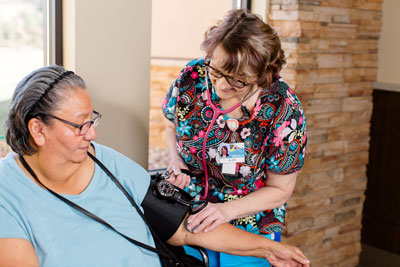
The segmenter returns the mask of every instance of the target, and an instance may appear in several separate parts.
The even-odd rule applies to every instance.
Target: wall
[[[398,14],[400,10],[400,1],[392,0],[384,0],[383,3],[383,12],[384,24],[383,22],[381,37],[379,41],[378,64],[378,76],[377,81],[380,83],[386,83],[396,85],[400,88],[400,77],[399,73],[400,65],[400,53],[399,49],[400,45],[400,18]]]
[[[78,1],[64,1],[64,60],[66,68],[74,70],[85,79],[96,109],[104,115],[98,129],[99,136],[98,142],[108,145],[129,156],[143,166],[147,168],[149,101],[151,10],[151,1],[112,0],[92,0]]]
[[[151,55],[153,58],[188,59],[202,56],[203,54],[199,47],[204,37],[204,33],[210,25],[214,25],[217,21],[223,17],[225,11],[232,8],[232,0],[197,0],[193,1],[171,0],[167,1],[163,0],[152,0],[153,5],[152,14],[152,34]]]
[[[161,111],[161,103],[162,99],[172,83],[176,78],[183,66],[191,59],[203,56],[203,51],[200,50],[200,45],[204,38],[204,33],[210,25],[215,25],[217,21],[222,19],[226,12],[232,8],[233,4],[233,0],[218,0],[220,1],[208,0],[185,1],[177,0],[168,1],[158,0],[152,0],[153,5],[152,14],[151,84],[150,99],[149,163],[149,169],[165,168],[168,164],[168,154],[166,150],[165,133],[165,119]],[[252,7],[252,12],[260,15],[265,21],[269,6],[267,5],[268,1],[262,0],[253,0]]]
[[[367,179],[366,174],[370,135],[370,121],[372,110],[372,84],[377,80],[378,64],[378,44],[382,22],[382,0],[270,0],[268,22],[279,32],[287,58],[287,63],[281,74],[299,96],[306,113],[308,140],[307,154],[303,171],[299,176],[294,194],[288,203],[288,226],[283,235],[283,242],[299,246],[311,260],[313,266],[357,266],[361,249],[360,240],[362,210]],[[150,140],[150,149],[156,152],[156,167],[166,167],[167,157],[163,135],[164,120],[160,111],[159,104],[165,92],[178,73],[180,67],[167,65],[159,66],[152,64],[151,78],[152,110]]]
[[[366,174],[370,135],[370,119],[372,111],[372,83],[377,79],[377,65],[378,42],[381,28],[382,0],[345,1],[291,0],[271,0],[270,24],[279,32],[289,62],[281,75],[293,86],[303,105],[305,110],[309,140],[304,168],[298,180],[293,197],[288,201],[288,225],[282,241],[299,246],[311,259],[313,266],[357,266],[361,249],[360,237],[362,210],[367,179]]]
[[[205,32],[209,26],[213,25],[224,16],[225,12],[232,8],[232,0],[221,0],[217,1],[211,0],[182,1],[178,0],[165,1],[161,0],[152,0],[153,5],[152,14],[151,74],[150,107],[149,155],[149,169],[165,168],[169,162],[166,148],[165,133],[165,119],[161,110],[161,105],[162,99],[172,83],[176,78],[183,66],[191,59],[203,56],[203,52],[200,49],[200,45],[204,37]]]

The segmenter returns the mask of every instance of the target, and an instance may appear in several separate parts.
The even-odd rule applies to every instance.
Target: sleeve
[[[28,236],[24,230],[20,225],[17,219],[8,211],[4,207],[0,205],[0,238],[21,238],[29,240]]]
[[[266,140],[265,147],[267,170],[277,174],[287,174],[299,171],[303,166],[305,154],[305,149],[307,141],[306,134],[306,125],[304,111],[297,97],[289,87],[285,94],[287,95],[281,98],[279,107],[275,113],[275,117],[272,123]]]
[[[141,166],[135,162],[128,158],[124,156],[120,163],[120,166],[124,166],[123,168],[124,170],[122,174],[119,179],[123,180],[131,195],[137,204],[141,204],[145,196],[149,186],[150,182],[150,176],[148,172]],[[122,178],[126,177],[127,179]]]
[[[181,71],[177,78],[172,84],[169,89],[162,102],[162,110],[165,117],[172,122],[173,122],[176,117],[177,109],[177,104],[179,97],[179,92],[181,85],[181,80],[185,71],[185,68],[181,70]]]
[[[93,142],[91,143],[94,144],[96,152],[96,156],[115,176],[130,194],[137,204],[140,204],[145,196],[150,183],[150,176],[148,172],[141,166],[128,157],[117,151],[109,147]]]

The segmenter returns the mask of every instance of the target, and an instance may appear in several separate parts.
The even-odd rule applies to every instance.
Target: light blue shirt
[[[14,158],[15,154],[11,153],[0,162],[0,238],[23,238],[31,242],[35,249],[42,267],[116,266],[160,266],[159,256],[131,243],[108,228],[70,207],[39,186],[23,172]],[[99,166],[96,165],[94,175],[88,187],[79,195],[62,195],[106,221],[119,231],[130,237],[154,247],[154,242],[148,228],[139,215],[126,198]],[[141,203],[147,191],[150,179],[148,173],[136,163],[119,153],[107,147],[94,143],[97,158],[115,175],[131,195],[137,204]]]

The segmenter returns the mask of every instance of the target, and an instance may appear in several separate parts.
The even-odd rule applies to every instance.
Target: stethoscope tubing
[[[208,85],[208,81],[207,77],[208,75],[207,70],[205,74],[206,79],[207,95],[206,105],[209,105],[212,109],[214,113],[211,122],[208,127],[207,131],[206,131],[202,145],[202,163],[204,171],[205,178],[205,190],[203,195],[200,195],[200,198],[203,200],[207,198],[208,192],[208,173],[205,152],[206,154],[206,145],[208,136],[215,122],[219,115],[229,113],[241,106],[240,102],[235,105],[227,110],[223,110],[216,107],[212,102],[211,94]]]

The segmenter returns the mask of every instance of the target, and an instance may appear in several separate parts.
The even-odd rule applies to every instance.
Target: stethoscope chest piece
[[[238,129],[239,125],[239,123],[237,119],[229,118],[227,121],[227,125],[229,129],[233,132],[234,132]]]

